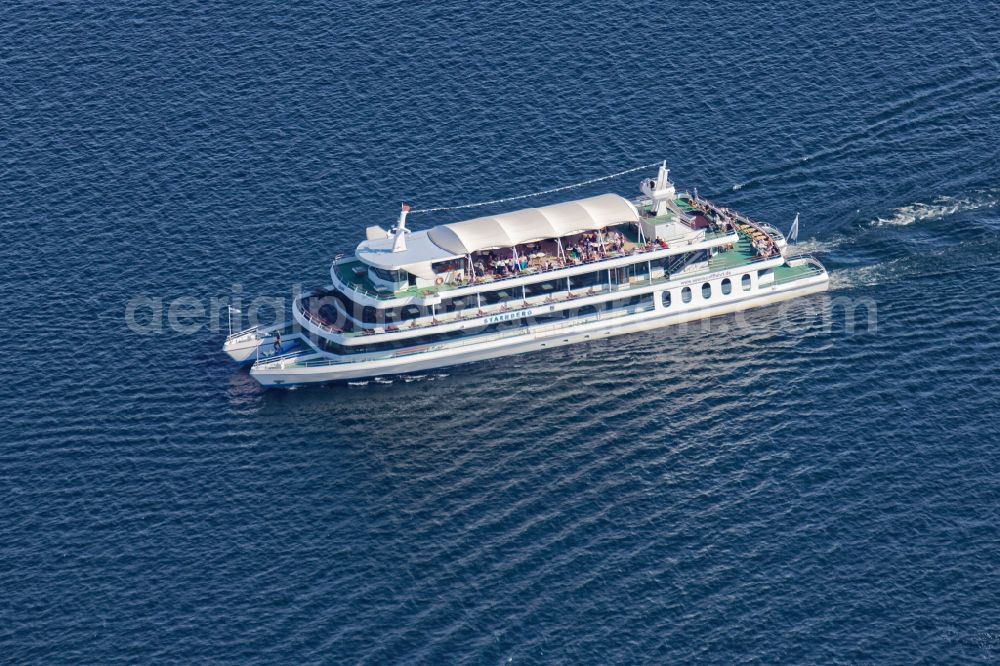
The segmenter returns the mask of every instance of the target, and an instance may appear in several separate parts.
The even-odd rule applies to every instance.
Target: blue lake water
[[[0,216],[4,330],[0,433],[0,660],[10,663],[890,663],[995,662],[1000,656],[1000,386],[1000,20],[993,2],[770,2],[614,3],[316,2],[10,2],[0,9]],[[184,296],[201,305],[290,294],[292,285],[322,285],[333,254],[353,248],[369,224],[392,224],[401,199],[420,207],[468,203],[572,183],[665,158],[678,185],[783,228],[801,211],[803,244],[832,270],[832,292],[746,315],[441,372],[410,383],[265,392],[220,354],[225,318],[195,317],[188,335],[170,329],[167,305]],[[138,295],[160,300],[162,331],[140,336],[125,324],[126,305]],[[632,195],[642,173],[527,202],[537,204],[610,191]],[[444,212],[410,219],[419,228],[463,217]],[[865,304],[853,321],[842,304]]]

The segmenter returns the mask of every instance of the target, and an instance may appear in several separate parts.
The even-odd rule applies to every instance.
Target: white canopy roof
[[[606,194],[588,198],[537,208],[524,209],[508,213],[437,226],[427,231],[430,240],[439,247],[455,255],[461,255],[492,248],[506,247],[547,238],[560,237],[583,231],[590,231],[625,222],[639,222],[639,216],[635,207],[626,199],[616,194]]]

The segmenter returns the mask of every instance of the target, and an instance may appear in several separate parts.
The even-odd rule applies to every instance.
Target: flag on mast
[[[794,220],[789,232],[788,236],[788,240],[791,244],[796,242],[799,230],[799,214],[797,213]]]

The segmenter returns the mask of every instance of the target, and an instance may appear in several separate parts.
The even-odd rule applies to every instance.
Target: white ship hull
[[[298,338],[290,349],[276,347],[276,329],[255,329],[229,336],[224,350],[238,362],[254,361],[250,373],[264,387],[289,387],[404,375],[639,332],[742,311],[826,290],[830,275],[815,257],[789,256],[787,240],[778,229],[686,193],[677,194],[663,163],[656,178],[640,182],[643,197],[630,201],[614,193],[445,224],[416,232],[405,226],[410,207],[403,203],[396,227],[390,231],[371,225],[352,256],[338,254],[330,267],[330,284],[293,299],[292,320],[281,331],[282,339]]]
[[[521,335],[383,359],[314,365],[304,365],[297,359],[279,360],[256,364],[251,371],[252,376],[265,387],[290,387],[308,384],[341,382],[367,378],[407,374],[542,350],[614,336],[640,332],[765,306],[828,290],[829,275],[825,272],[776,286],[765,286],[748,295],[733,294],[727,300],[675,312],[660,308],[658,291],[655,309],[635,314],[559,327],[546,326],[530,327]]]

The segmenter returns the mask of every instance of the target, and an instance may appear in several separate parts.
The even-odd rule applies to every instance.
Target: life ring
[[[435,284],[439,286],[443,284],[444,282],[444,278],[439,276],[439,277],[436,278],[435,283]]]

